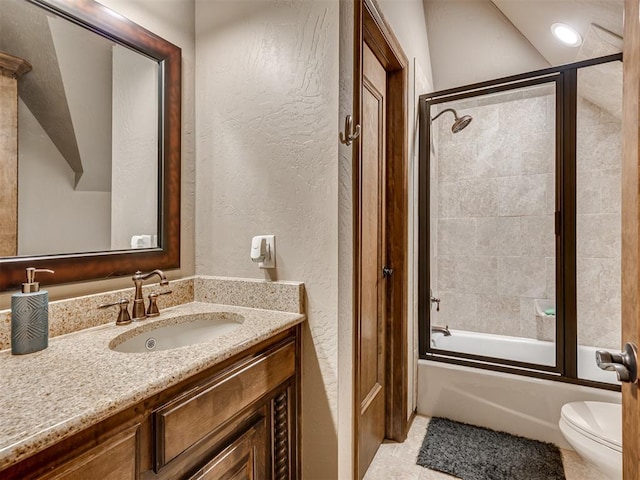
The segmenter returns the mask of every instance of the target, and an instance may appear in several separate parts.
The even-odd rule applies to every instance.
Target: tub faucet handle
[[[629,383],[636,383],[638,379],[637,352],[637,348],[635,344],[631,343],[626,343],[624,347],[624,351],[620,353],[614,353],[603,350],[596,351],[596,362],[599,368],[609,371],[615,371],[619,381]]]
[[[436,311],[439,312],[440,310],[440,298],[437,298],[433,296],[431,296],[431,303],[436,303]]]

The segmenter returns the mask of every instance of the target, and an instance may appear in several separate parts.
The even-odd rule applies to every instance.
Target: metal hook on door
[[[348,146],[352,144],[353,140],[359,137],[361,130],[360,125],[356,125],[354,131],[353,126],[353,119],[352,115],[347,115],[345,119],[345,130],[344,134],[340,131],[340,141],[344,144]]]

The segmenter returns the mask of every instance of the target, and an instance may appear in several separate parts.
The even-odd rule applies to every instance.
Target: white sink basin
[[[213,312],[211,313],[194,315],[194,319],[185,320],[180,323],[176,323],[142,331],[134,336],[120,343],[115,339],[110,346],[112,350],[124,353],[141,353],[165,350],[207,342],[217,337],[231,332],[240,327],[244,321],[244,316],[235,313],[225,312]]]

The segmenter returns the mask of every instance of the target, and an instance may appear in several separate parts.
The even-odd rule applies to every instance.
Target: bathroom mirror
[[[47,284],[62,283],[127,275],[138,269],[179,268],[180,179],[181,49],[93,0],[3,0],[0,4],[0,52],[22,58],[32,65],[32,70],[18,78],[18,152],[13,165],[2,165],[2,169],[16,168],[18,179],[8,186],[16,189],[18,199],[15,249],[0,253],[0,291],[16,288],[23,280],[25,267],[53,268],[56,273],[47,279]],[[11,222],[0,212],[0,227],[5,231]]]

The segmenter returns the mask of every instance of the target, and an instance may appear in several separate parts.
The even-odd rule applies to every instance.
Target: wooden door
[[[640,346],[640,167],[640,129],[640,16],[639,0],[625,0],[624,50],[623,125],[622,218],[622,343],[632,342]],[[640,480],[640,394],[637,383],[633,384],[626,383],[622,385],[623,405],[623,444],[624,480]]]
[[[361,136],[362,151],[360,177],[360,265],[359,326],[357,367],[359,371],[358,399],[359,403],[358,456],[358,478],[362,478],[385,436],[385,359],[385,314],[386,284],[383,269],[386,258],[385,205],[386,127],[386,94],[387,86],[386,71],[368,46],[363,43],[363,70]]]

